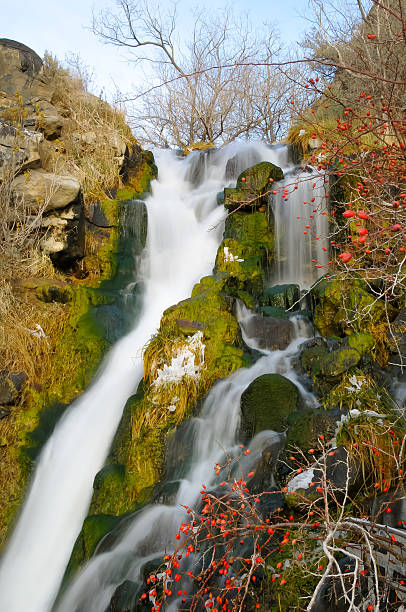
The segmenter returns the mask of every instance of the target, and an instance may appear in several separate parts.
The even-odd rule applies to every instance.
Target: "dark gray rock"
[[[23,372],[15,373],[10,373],[6,371],[0,372],[0,405],[9,405],[14,403],[17,399],[21,390],[23,385],[27,379],[27,374]],[[7,414],[3,415],[7,417]]]
[[[283,285],[276,285],[265,290],[263,295],[260,299],[261,306],[271,306],[285,309],[285,310],[290,308],[300,300],[300,290],[299,285],[293,284],[287,284]],[[297,304],[296,309],[299,309],[299,304]]]
[[[254,338],[259,349],[274,350],[283,350],[289,345],[293,338],[294,332],[294,328],[292,322],[288,319],[279,318],[268,316],[255,315],[244,323],[244,329],[250,338]]]
[[[299,505],[303,503],[302,497],[314,501],[322,498],[323,493],[317,490],[321,485],[324,468],[326,472],[326,480],[329,484],[329,490],[331,491],[333,498],[342,499],[345,493],[348,479],[348,491],[349,495],[357,493],[363,484],[362,466],[351,457],[345,447],[341,446],[326,453],[325,458],[325,468],[323,456],[319,459],[308,469],[291,479],[288,483],[288,491],[286,494],[286,499],[289,505],[294,506]]]

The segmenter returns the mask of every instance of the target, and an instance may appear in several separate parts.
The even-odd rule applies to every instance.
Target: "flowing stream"
[[[193,154],[182,161],[170,152],[157,152],[159,179],[153,183],[152,193],[146,201],[148,216],[148,236],[138,276],[144,287],[141,310],[132,330],[111,349],[89,389],[66,411],[40,455],[22,511],[0,566],[0,610],[7,612],[47,612],[52,608],[75,540],[80,530],[91,499],[93,479],[104,463],[127,399],[135,390],[142,376],[142,349],[157,328],[164,309],[189,296],[194,283],[211,272],[223,227],[224,210],[216,204],[216,194],[243,169],[263,159],[287,167],[286,149],[235,143],[210,155]],[[126,574],[129,556],[134,560],[129,573],[134,576],[147,554],[156,556],[179,521],[182,511],[176,506],[149,506],[131,523],[126,534],[111,552],[98,556],[92,561],[66,595],[59,609],[71,612],[75,610],[104,612],[104,604]],[[286,352],[266,355],[249,370],[244,370],[215,387],[206,402],[203,415],[196,423],[198,440],[193,455],[193,470],[178,492],[184,504],[194,499],[203,479],[208,481],[218,450],[218,441],[228,448],[234,444],[238,418],[237,406],[241,392],[250,381],[264,371],[283,371],[287,377],[295,377],[289,366],[289,355],[296,350],[296,340]],[[219,411],[217,402],[221,402],[225,412]],[[215,425],[208,427],[209,419],[215,419]]]

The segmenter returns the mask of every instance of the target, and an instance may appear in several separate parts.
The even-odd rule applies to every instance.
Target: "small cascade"
[[[242,393],[253,380],[266,373],[279,373],[293,382],[299,389],[306,404],[315,405],[315,398],[302,387],[291,364],[300,344],[305,340],[306,336],[296,337],[284,351],[262,351],[262,356],[251,368],[239,370],[228,378],[217,383],[206,398],[200,416],[191,420],[188,429],[188,439],[192,439],[191,460],[183,476],[173,505],[149,505],[129,519],[124,531],[122,530],[117,540],[109,549],[99,553],[91,560],[68,590],[57,608],[57,612],[98,612],[106,610],[117,588],[124,583],[131,587],[136,598],[138,589],[143,587],[144,567],[151,562],[159,565],[164,555],[174,547],[174,537],[180,524],[187,515],[182,505],[194,506],[200,499],[200,490],[203,482],[209,489],[219,483],[223,476],[215,476],[213,467],[217,461],[221,462],[225,453],[232,455],[237,452],[237,445],[240,422],[240,401]],[[246,475],[259,458],[264,448],[270,445],[279,444],[280,435],[269,431],[259,433],[250,444],[253,453],[239,465]],[[247,344],[256,349],[255,343],[245,333],[243,324],[249,320],[250,315],[244,308],[240,308],[240,320]],[[169,609],[177,610],[176,601]]]
[[[285,178],[282,185],[289,186],[290,195],[284,196],[282,190],[272,197],[271,203],[275,221],[275,250],[276,266],[273,280],[274,284],[297,283],[303,288],[308,288],[320,277],[328,272],[328,253],[329,249],[328,236],[327,191],[327,186],[322,175],[308,168],[301,172],[291,166],[285,174]]]

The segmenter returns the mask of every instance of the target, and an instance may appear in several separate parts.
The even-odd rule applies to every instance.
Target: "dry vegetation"
[[[65,121],[61,138],[54,143],[49,143],[49,165],[57,159],[58,171],[74,174],[81,183],[83,193],[86,203],[106,198],[106,192],[120,185],[119,158],[123,155],[122,144],[130,145],[136,142],[126,121],[124,111],[119,108],[115,108],[103,100],[87,92],[86,76],[78,68],[73,72],[64,68],[51,54],[46,54],[44,60],[46,76],[51,79],[55,89],[52,101]]]

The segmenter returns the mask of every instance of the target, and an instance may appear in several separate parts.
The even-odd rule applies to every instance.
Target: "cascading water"
[[[217,383],[206,398],[199,418],[191,419],[187,437],[194,440],[191,456],[191,464],[182,479],[173,505],[156,505],[148,506],[134,516],[111,550],[97,554],[89,563],[70,588],[57,608],[57,612],[104,612],[118,586],[128,580],[134,592],[143,585],[143,569],[148,562],[161,560],[166,553],[175,547],[174,537],[181,521],[187,516],[181,505],[194,506],[200,498],[200,490],[203,482],[209,489],[223,478],[214,476],[213,467],[217,461],[222,461],[225,452],[231,454],[235,453],[240,420],[240,395],[254,379],[266,373],[279,373],[292,381],[299,389],[305,402],[314,406],[314,398],[302,387],[291,364],[292,357],[297,354],[298,346],[306,338],[298,336],[284,351],[262,351],[263,355],[251,368],[239,370],[228,378]],[[251,454],[240,467],[247,473],[258,460],[263,449],[279,440],[279,435],[269,431],[260,433],[250,444]],[[245,335],[247,343],[256,349],[256,343]],[[244,321],[248,318],[246,312],[240,319],[244,333]],[[299,325],[295,329],[304,332],[303,326]],[[177,610],[175,602],[169,609]]]
[[[325,197],[327,192],[324,176],[311,168],[298,172],[296,168],[291,166],[285,173],[284,186],[290,193],[286,196],[282,190],[272,197],[272,205],[275,221],[275,247],[276,267],[274,279],[275,283],[299,283],[302,288],[309,288],[318,278],[326,273],[328,269],[328,256],[329,246],[327,238],[328,232],[327,198]]]
[[[261,159],[281,165],[281,151],[261,145],[244,145],[235,143],[215,154],[205,170],[205,180],[195,189],[187,179],[188,169],[197,157],[196,153],[183,162],[168,151],[156,154],[161,178],[153,184],[152,194],[146,202],[148,213],[148,237],[140,272],[144,287],[143,305],[137,324],[132,331],[115,345],[107,357],[91,387],[66,412],[41,453],[28,495],[0,567],[0,609],[9,612],[46,612],[51,609],[75,540],[79,532],[90,501],[94,476],[103,465],[127,399],[136,388],[142,375],[142,348],[157,328],[163,310],[189,295],[195,282],[211,271],[222,229],[224,210],[216,205],[216,193],[224,186],[227,160],[236,155],[242,168],[249,165],[247,158],[255,151]],[[138,550],[148,533],[155,514],[169,517],[166,522],[177,522],[178,511],[171,508],[161,512],[157,506],[150,515],[144,511],[131,530],[137,533]],[[130,546],[124,545],[123,554],[118,550],[122,565],[129,554]],[[163,520],[158,529],[168,534],[173,531]],[[83,575],[93,571],[92,563]],[[74,607],[63,605],[63,609],[72,611]],[[104,609],[88,606],[87,611]],[[162,546],[151,544],[151,551]],[[76,584],[67,598],[78,589]],[[121,572],[114,568],[113,575]]]

